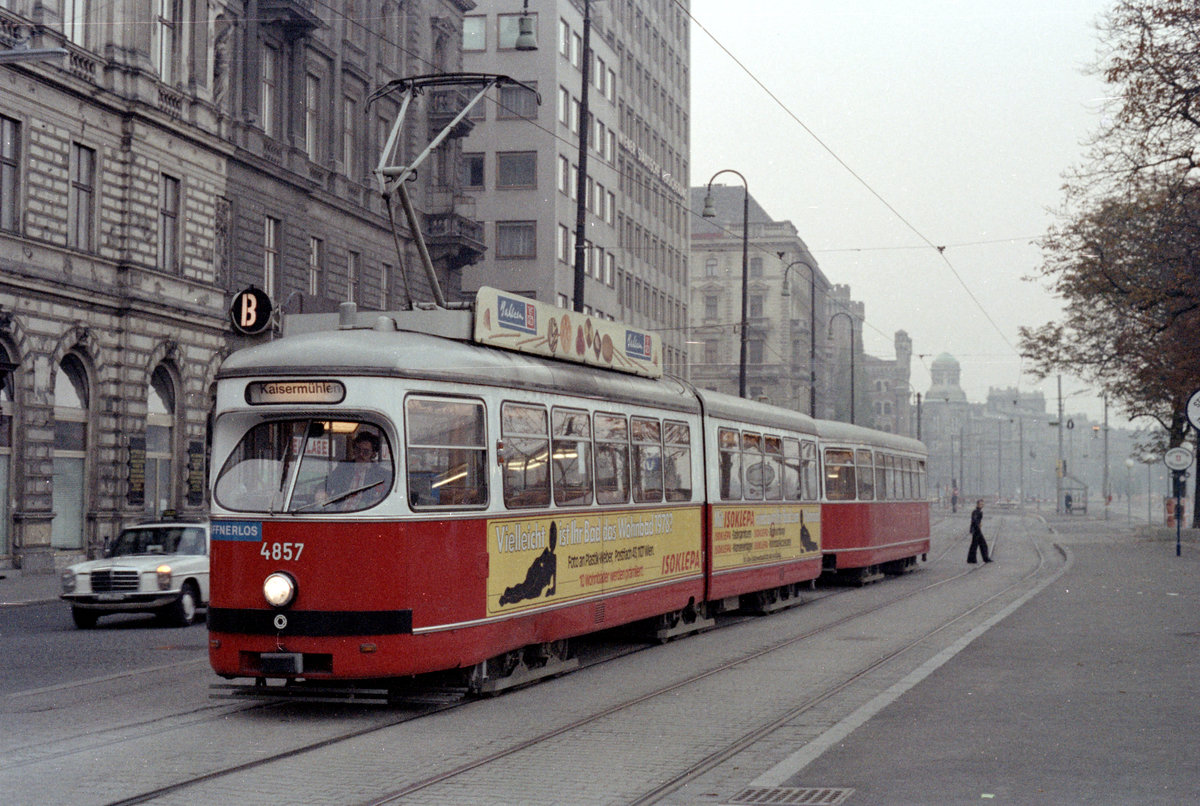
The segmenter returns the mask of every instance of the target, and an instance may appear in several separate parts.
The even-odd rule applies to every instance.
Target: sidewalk
[[[61,589],[59,572],[47,574],[25,574],[19,569],[0,569],[0,607],[7,607],[58,601]]]
[[[1128,523],[1125,519],[1043,515],[1051,542],[1064,547],[1069,561],[1063,573],[889,706],[783,781],[789,787],[837,786],[854,790],[854,803],[911,804],[980,802],[1035,804],[1083,803],[1118,806],[1131,803],[1172,805],[1200,802],[1200,762],[1193,751],[1195,726],[1200,718],[1200,676],[1196,675],[1200,576],[1197,530],[1184,530],[1182,556],[1175,556],[1175,530]]]

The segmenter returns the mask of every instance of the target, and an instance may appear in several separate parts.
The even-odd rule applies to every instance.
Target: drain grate
[[[851,788],[825,787],[749,787],[725,802],[730,806],[740,806],[744,804],[782,804],[786,806],[834,806],[845,803],[855,790]]]

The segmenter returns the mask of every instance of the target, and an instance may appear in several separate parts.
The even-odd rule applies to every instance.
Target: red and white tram
[[[347,308],[340,326],[292,335],[232,354],[219,371],[213,442],[210,661],[216,673],[227,678],[321,681],[383,681],[460,668],[473,691],[495,690],[572,666],[570,638],[612,626],[653,618],[662,637],[696,629],[719,610],[749,606],[765,610],[786,604],[822,572],[822,544],[836,547],[838,568],[854,537],[841,500],[821,502],[821,450],[881,451],[922,463],[920,444],[861,429],[845,432],[792,411],[705,391],[660,375],[661,353],[650,335],[485,288],[473,313],[449,311],[360,316]],[[909,557],[928,549],[928,511],[906,499],[903,530],[925,528]],[[889,537],[858,536],[876,545],[870,563],[903,562]],[[870,528],[890,528],[889,499],[858,518]],[[522,345],[539,356],[492,345]]]
[[[926,449],[920,441],[834,421],[819,421],[818,428],[825,479],[825,499],[822,508],[822,545],[826,569],[863,582],[884,573],[900,573],[910,568],[929,552],[930,512],[925,489]]]

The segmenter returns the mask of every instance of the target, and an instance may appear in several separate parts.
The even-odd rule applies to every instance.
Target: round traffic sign
[[[1198,389],[1190,395],[1186,405],[1186,416],[1189,423],[1198,430],[1200,430],[1200,389]]]
[[[1180,447],[1168,449],[1164,457],[1164,461],[1167,467],[1174,471],[1181,471],[1186,469],[1192,464],[1193,456],[1189,449]]]
[[[243,335],[255,335],[265,331],[271,322],[272,306],[270,297],[263,291],[252,286],[235,295],[230,310],[230,319],[234,330]]]

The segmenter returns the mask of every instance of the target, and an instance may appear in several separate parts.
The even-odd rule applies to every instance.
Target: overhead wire
[[[723,52],[789,117],[798,125],[851,176],[887,209],[898,220],[928,247],[935,250],[940,258],[975,305],[1008,346],[1019,355],[1018,350],[966,282],[952,262],[945,255],[946,245],[939,246],[920,230],[855,170],[794,112],[699,20],[690,11],[680,0],[671,1]]]

